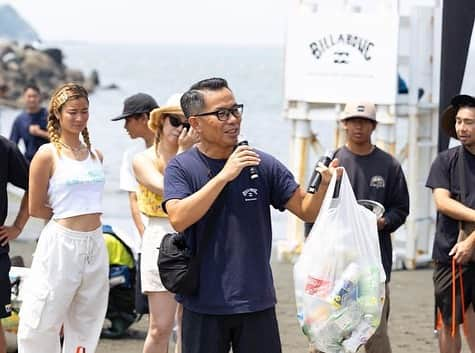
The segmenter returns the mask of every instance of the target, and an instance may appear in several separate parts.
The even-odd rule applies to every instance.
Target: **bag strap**
[[[464,147],[461,145],[458,150],[458,156],[459,154],[458,163],[459,174],[460,192],[460,202],[465,205],[466,201],[466,183],[465,168]],[[459,221],[459,230],[463,229],[463,221]]]

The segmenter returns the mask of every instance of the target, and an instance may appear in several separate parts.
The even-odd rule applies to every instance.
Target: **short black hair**
[[[23,92],[24,93],[29,89],[31,89],[35,91],[39,94],[41,94],[41,92],[38,86],[34,83],[29,83],[24,87]]]
[[[201,80],[194,84],[190,87],[190,90],[209,90],[214,91],[219,90],[223,88],[229,88],[226,80],[222,78],[210,78],[202,80]]]
[[[210,78],[201,80],[191,86],[190,89],[183,94],[180,100],[181,107],[186,118],[188,118],[192,115],[196,114],[201,113],[203,108],[205,104],[204,97],[202,91],[217,91],[225,88],[229,89],[228,83],[225,79],[221,78]]]

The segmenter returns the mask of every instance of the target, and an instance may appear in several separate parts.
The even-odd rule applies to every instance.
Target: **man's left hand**
[[[1,246],[5,246],[8,242],[17,238],[21,231],[22,230],[13,225],[11,226],[7,226],[3,225],[5,226],[0,226],[0,244]]]
[[[449,256],[453,256],[457,263],[462,264],[463,264],[469,261],[473,251],[474,251],[472,241],[469,239],[465,239],[465,240],[458,243],[453,247],[449,253]]]

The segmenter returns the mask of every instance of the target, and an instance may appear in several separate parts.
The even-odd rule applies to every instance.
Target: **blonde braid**
[[[55,116],[53,115],[48,115],[48,123],[47,127],[48,133],[50,140],[53,144],[57,150],[58,154],[62,153],[61,152],[61,145],[59,141],[60,137],[60,128],[59,123]]]
[[[89,152],[93,159],[95,158],[95,154],[91,152],[91,144],[88,129],[86,126],[82,131],[81,133],[85,144],[86,144],[87,147]]]

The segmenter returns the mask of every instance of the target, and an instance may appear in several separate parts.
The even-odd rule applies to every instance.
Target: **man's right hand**
[[[229,157],[225,165],[218,175],[222,178],[227,182],[234,180],[241,172],[244,168],[252,166],[258,166],[260,162],[260,158],[258,154],[254,151],[252,147],[246,145],[242,145],[237,147]]]

